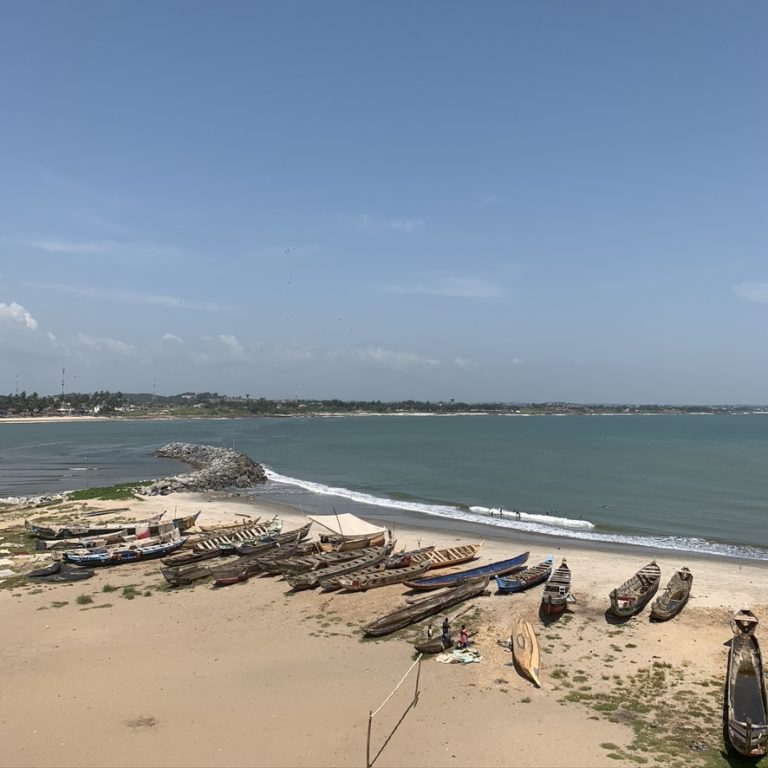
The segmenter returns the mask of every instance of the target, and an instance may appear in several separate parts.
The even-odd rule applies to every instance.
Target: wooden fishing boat
[[[325,569],[298,574],[287,574],[285,578],[294,590],[310,589],[317,587],[321,579],[326,580],[336,576],[340,576],[379,563],[391,554],[394,544],[391,542],[379,547],[370,548],[371,550],[367,555],[340,563]]]
[[[611,591],[609,595],[610,601],[610,611],[616,616],[622,618],[631,616],[640,612],[650,600],[658,589],[660,578],[660,569],[655,560],[644,566],[633,576],[619,587]]]
[[[768,701],[760,647],[754,633],[759,621],[751,611],[742,608],[731,620],[731,627],[734,635],[730,643],[727,678],[727,727],[729,740],[737,752],[748,757],[760,757],[768,752]]]
[[[540,655],[537,637],[530,622],[519,619],[512,634],[511,642],[514,660],[521,673],[530,679],[537,687],[541,686],[539,679]]]
[[[319,537],[320,547],[326,551],[335,550],[339,551],[360,549],[384,545],[387,533],[385,528],[371,524],[350,513],[337,514],[334,509],[334,515],[308,515],[309,519],[315,522],[323,530]]]
[[[296,543],[289,554],[287,551],[274,554],[270,552],[258,558],[258,561],[263,573],[269,575],[280,575],[284,562],[300,557],[309,556],[318,552],[318,543],[310,541]]]
[[[299,541],[308,536],[312,522],[310,521],[299,528],[276,535],[267,537],[261,536],[251,541],[240,542],[233,544],[233,548],[236,553],[241,555],[258,554],[261,552],[261,545],[272,538],[280,543],[287,541],[291,541],[297,536]]]
[[[126,529],[121,530],[110,534],[105,534],[101,536],[95,536],[61,539],[36,539],[36,550],[41,551],[47,551],[67,549],[88,549],[96,547],[105,547],[116,544],[122,543],[128,540],[135,540],[137,537],[128,533]]]
[[[552,571],[553,557],[550,555],[543,561],[536,565],[530,566],[511,576],[495,576],[495,581],[497,586],[498,592],[503,594],[520,592],[542,583],[548,579]]]
[[[688,601],[692,586],[693,575],[687,567],[683,567],[675,572],[663,592],[653,603],[651,607],[651,619],[657,621],[667,621],[679,613]]]
[[[174,555],[162,561],[166,566],[175,567],[197,563],[207,560],[236,554],[234,546],[235,539],[231,538],[224,540],[218,536],[218,545],[211,548]],[[259,551],[265,552],[272,545],[291,538],[291,531],[284,534],[278,533],[282,525],[282,520],[279,526],[269,527],[256,538],[248,539],[254,545],[256,541],[261,545],[265,544],[268,546],[260,550],[252,549],[252,553]]]
[[[329,576],[321,574],[319,585],[325,591],[332,591],[347,586],[346,591],[363,591],[359,589],[351,589],[352,580],[368,583],[369,577],[381,575],[381,579],[370,580],[371,585],[376,584],[383,587],[388,583],[398,583],[417,573],[421,574],[426,573],[429,567],[429,555],[434,547],[427,547],[416,550],[399,552],[390,555],[380,562],[346,573]],[[397,571],[388,582],[384,578],[385,571]],[[373,588],[373,586],[367,586],[363,589]],[[398,574],[404,578],[397,578]]]
[[[211,568],[211,573],[213,577],[215,587],[221,587],[240,582],[244,582],[253,576],[263,572],[262,562],[267,558],[276,559],[281,557],[289,557],[294,554],[299,544],[300,534],[297,530],[292,538],[287,540],[282,543],[278,543],[271,547],[266,554],[261,553],[239,556],[232,562]]]
[[[556,615],[562,613],[573,599],[570,592],[571,584],[571,571],[564,557],[560,566],[554,571],[544,587],[540,609],[544,615]]]
[[[462,545],[432,551],[431,558],[431,565],[430,570],[434,570],[442,568],[455,566],[476,559],[483,543]]]
[[[285,576],[289,574],[299,574],[315,570],[319,570],[369,554],[374,548],[366,548],[361,550],[334,551],[328,552],[322,551],[309,555],[290,558],[281,564],[280,572]]]
[[[193,544],[194,552],[213,551],[218,551],[222,546],[245,541],[250,541],[266,534],[276,534],[281,532],[283,524],[282,520],[276,518],[264,523],[251,523],[243,527],[209,535],[201,538]]]
[[[351,592],[364,591],[403,582],[409,578],[418,577],[427,572],[429,568],[429,562],[414,562],[410,564],[392,568],[386,568],[367,573],[358,573],[354,572],[339,579],[339,588],[344,591]],[[324,582],[320,581],[320,587],[325,589]]]
[[[253,526],[257,524],[262,517],[256,516],[241,515],[246,519],[224,523],[219,523],[208,525],[197,524],[197,528],[203,533],[216,535]]]
[[[174,587],[188,585],[200,580],[210,577],[213,565],[211,561],[205,562],[197,562],[192,564],[162,567],[161,572],[167,583]],[[229,560],[237,559],[233,556],[228,556]]]
[[[89,567],[118,565],[159,558],[167,555],[183,546],[186,541],[176,532],[176,537],[164,542],[147,545],[137,544],[108,549],[83,550],[78,552],[63,552],[63,559],[68,562]]]
[[[87,568],[77,566],[57,560],[52,563],[48,566],[36,569],[26,574],[27,578],[36,582],[41,582],[54,583],[80,581],[94,576],[94,571]]]
[[[70,523],[65,526],[55,527],[43,526],[25,521],[25,527],[28,533],[42,539],[55,539],[78,538],[104,535],[123,532],[139,536],[154,536],[173,529],[183,532],[194,526],[199,515],[199,511],[193,514],[163,522],[161,519],[165,513],[143,521],[132,521],[95,526],[88,523]]]
[[[385,615],[362,627],[363,636],[376,637],[389,634],[483,593],[487,588],[490,576],[487,575],[464,581],[456,587],[426,598]]]
[[[403,583],[413,590],[424,591],[456,586],[466,580],[484,576],[490,577],[509,574],[524,565],[529,556],[530,552],[525,552],[512,558],[449,574],[416,580],[409,580]]]

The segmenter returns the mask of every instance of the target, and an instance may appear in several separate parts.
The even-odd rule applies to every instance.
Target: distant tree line
[[[281,416],[365,413],[387,414],[418,413],[448,414],[455,413],[537,414],[585,414],[698,413],[734,413],[767,409],[759,406],[691,405],[680,406],[649,404],[634,405],[606,404],[578,404],[563,402],[519,403],[443,401],[402,400],[398,401],[323,399],[271,399],[246,395],[230,396],[212,392],[188,392],[167,396],[144,393],[129,394],[98,391],[93,393],[73,393],[51,396],[23,392],[0,397],[0,416],[29,416],[86,415],[148,417],[157,414],[177,416]]]

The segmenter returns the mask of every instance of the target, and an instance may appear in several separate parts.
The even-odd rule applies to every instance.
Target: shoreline
[[[423,624],[377,640],[360,640],[361,625],[403,604],[405,589],[401,584],[359,593],[292,592],[282,580],[264,577],[216,590],[207,582],[171,591],[164,586],[158,560],[97,570],[93,578],[73,584],[23,584],[0,590],[0,643],[5,651],[0,709],[1,767],[123,766],[129,752],[133,764],[163,767],[292,766],[359,766],[365,755],[367,717],[381,704],[414,661],[413,642],[422,636]],[[608,592],[648,561],[646,553],[577,547],[571,539],[561,541],[561,551],[523,536],[475,537],[476,527],[441,529],[420,524],[396,521],[397,548],[434,544],[440,548],[486,539],[473,567],[509,557],[509,542],[531,548],[530,565],[547,555],[566,556],[573,573],[574,604],[555,621],[538,618],[540,587],[516,595],[477,597],[464,617],[481,660],[471,664],[439,664],[434,656],[421,659],[419,704],[408,711],[413,675],[373,723],[373,754],[385,744],[375,768],[469,765],[492,768],[510,765],[510,744],[514,744],[515,762],[536,768],[563,765],[563,743],[568,745],[567,764],[583,768],[636,764],[640,755],[648,766],[705,766],[722,747],[722,694],[731,614],[746,603],[768,620],[768,569],[755,563],[740,564],[715,557],[696,559],[691,602],[679,616],[660,625],[648,621],[648,610],[625,622],[607,617]],[[169,517],[200,511],[203,525],[242,519],[244,512],[267,519],[277,514],[290,530],[305,522],[304,512],[290,505],[250,495],[216,491],[153,496],[133,501],[91,501],[51,508],[0,511],[0,537],[25,516],[64,520],[80,511],[112,509],[121,518],[142,519],[162,511]],[[504,644],[518,616],[533,622],[541,649],[541,688],[537,688],[518,673]],[[659,556],[663,586],[680,563],[674,553]],[[679,708],[681,692],[698,702],[696,708]],[[81,732],[100,733],[83,751]],[[558,739],[546,728],[556,713]],[[499,711],[505,712],[504,728],[496,727]],[[334,705],[317,707],[319,695]]]

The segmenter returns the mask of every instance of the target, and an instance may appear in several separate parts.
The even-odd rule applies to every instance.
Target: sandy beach
[[[359,626],[404,603],[401,584],[362,593],[291,592],[283,580],[264,577],[218,590],[203,581],[193,587],[167,590],[157,561],[98,570],[92,579],[67,585],[46,585],[11,579],[0,585],[0,645],[3,655],[0,707],[0,766],[364,766],[368,720],[415,660],[412,641],[423,636],[423,624],[377,640],[361,641]],[[651,559],[647,551],[573,547],[571,540],[522,541],[511,538],[485,541],[477,565],[531,550],[530,561],[568,557],[577,602],[558,620],[544,626],[538,616],[541,587],[517,595],[480,597],[464,616],[481,660],[471,664],[443,664],[426,655],[421,662],[418,703],[402,717],[414,695],[415,669],[373,722],[371,747],[376,766],[506,766],[727,765],[722,736],[722,700],[730,615],[747,605],[761,618],[768,616],[768,570],[761,564],[657,552],[663,586],[676,568],[688,564],[694,572],[693,596],[685,610],[669,623],[650,624],[647,610],[623,624],[606,618],[607,593]],[[241,515],[280,516],[289,530],[306,520],[296,509],[239,498],[202,494],[176,494],[131,502],[87,501],[87,510],[121,508],[120,518],[141,519],[163,511],[170,517],[200,510],[203,524],[243,519]],[[18,524],[25,517],[56,520],[84,511],[81,502],[61,510],[6,507],[0,514],[0,549],[14,571],[29,569],[41,555],[19,556]],[[519,615],[533,622],[541,648],[541,689],[517,673],[504,642]],[[398,547],[445,546],[478,541],[464,532],[397,526]]]

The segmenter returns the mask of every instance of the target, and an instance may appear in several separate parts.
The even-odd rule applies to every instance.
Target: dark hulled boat
[[[414,590],[421,591],[432,590],[456,586],[467,580],[486,576],[491,577],[509,574],[523,566],[528,559],[530,552],[525,552],[512,558],[465,570],[443,575],[416,580],[410,580],[403,582],[406,586]]]
[[[692,573],[686,566],[675,572],[663,592],[654,602],[651,607],[651,619],[657,621],[665,621],[671,619],[681,611],[687,602],[691,592],[693,577]]]
[[[521,592],[546,581],[551,574],[552,570],[553,559],[551,555],[538,564],[526,568],[511,576],[494,576],[498,592],[503,594]]]
[[[760,648],[754,633],[759,621],[751,611],[743,609],[730,620],[733,634],[730,644],[727,677],[727,728],[729,740],[738,753],[749,757],[760,757],[768,752],[768,702]]]

